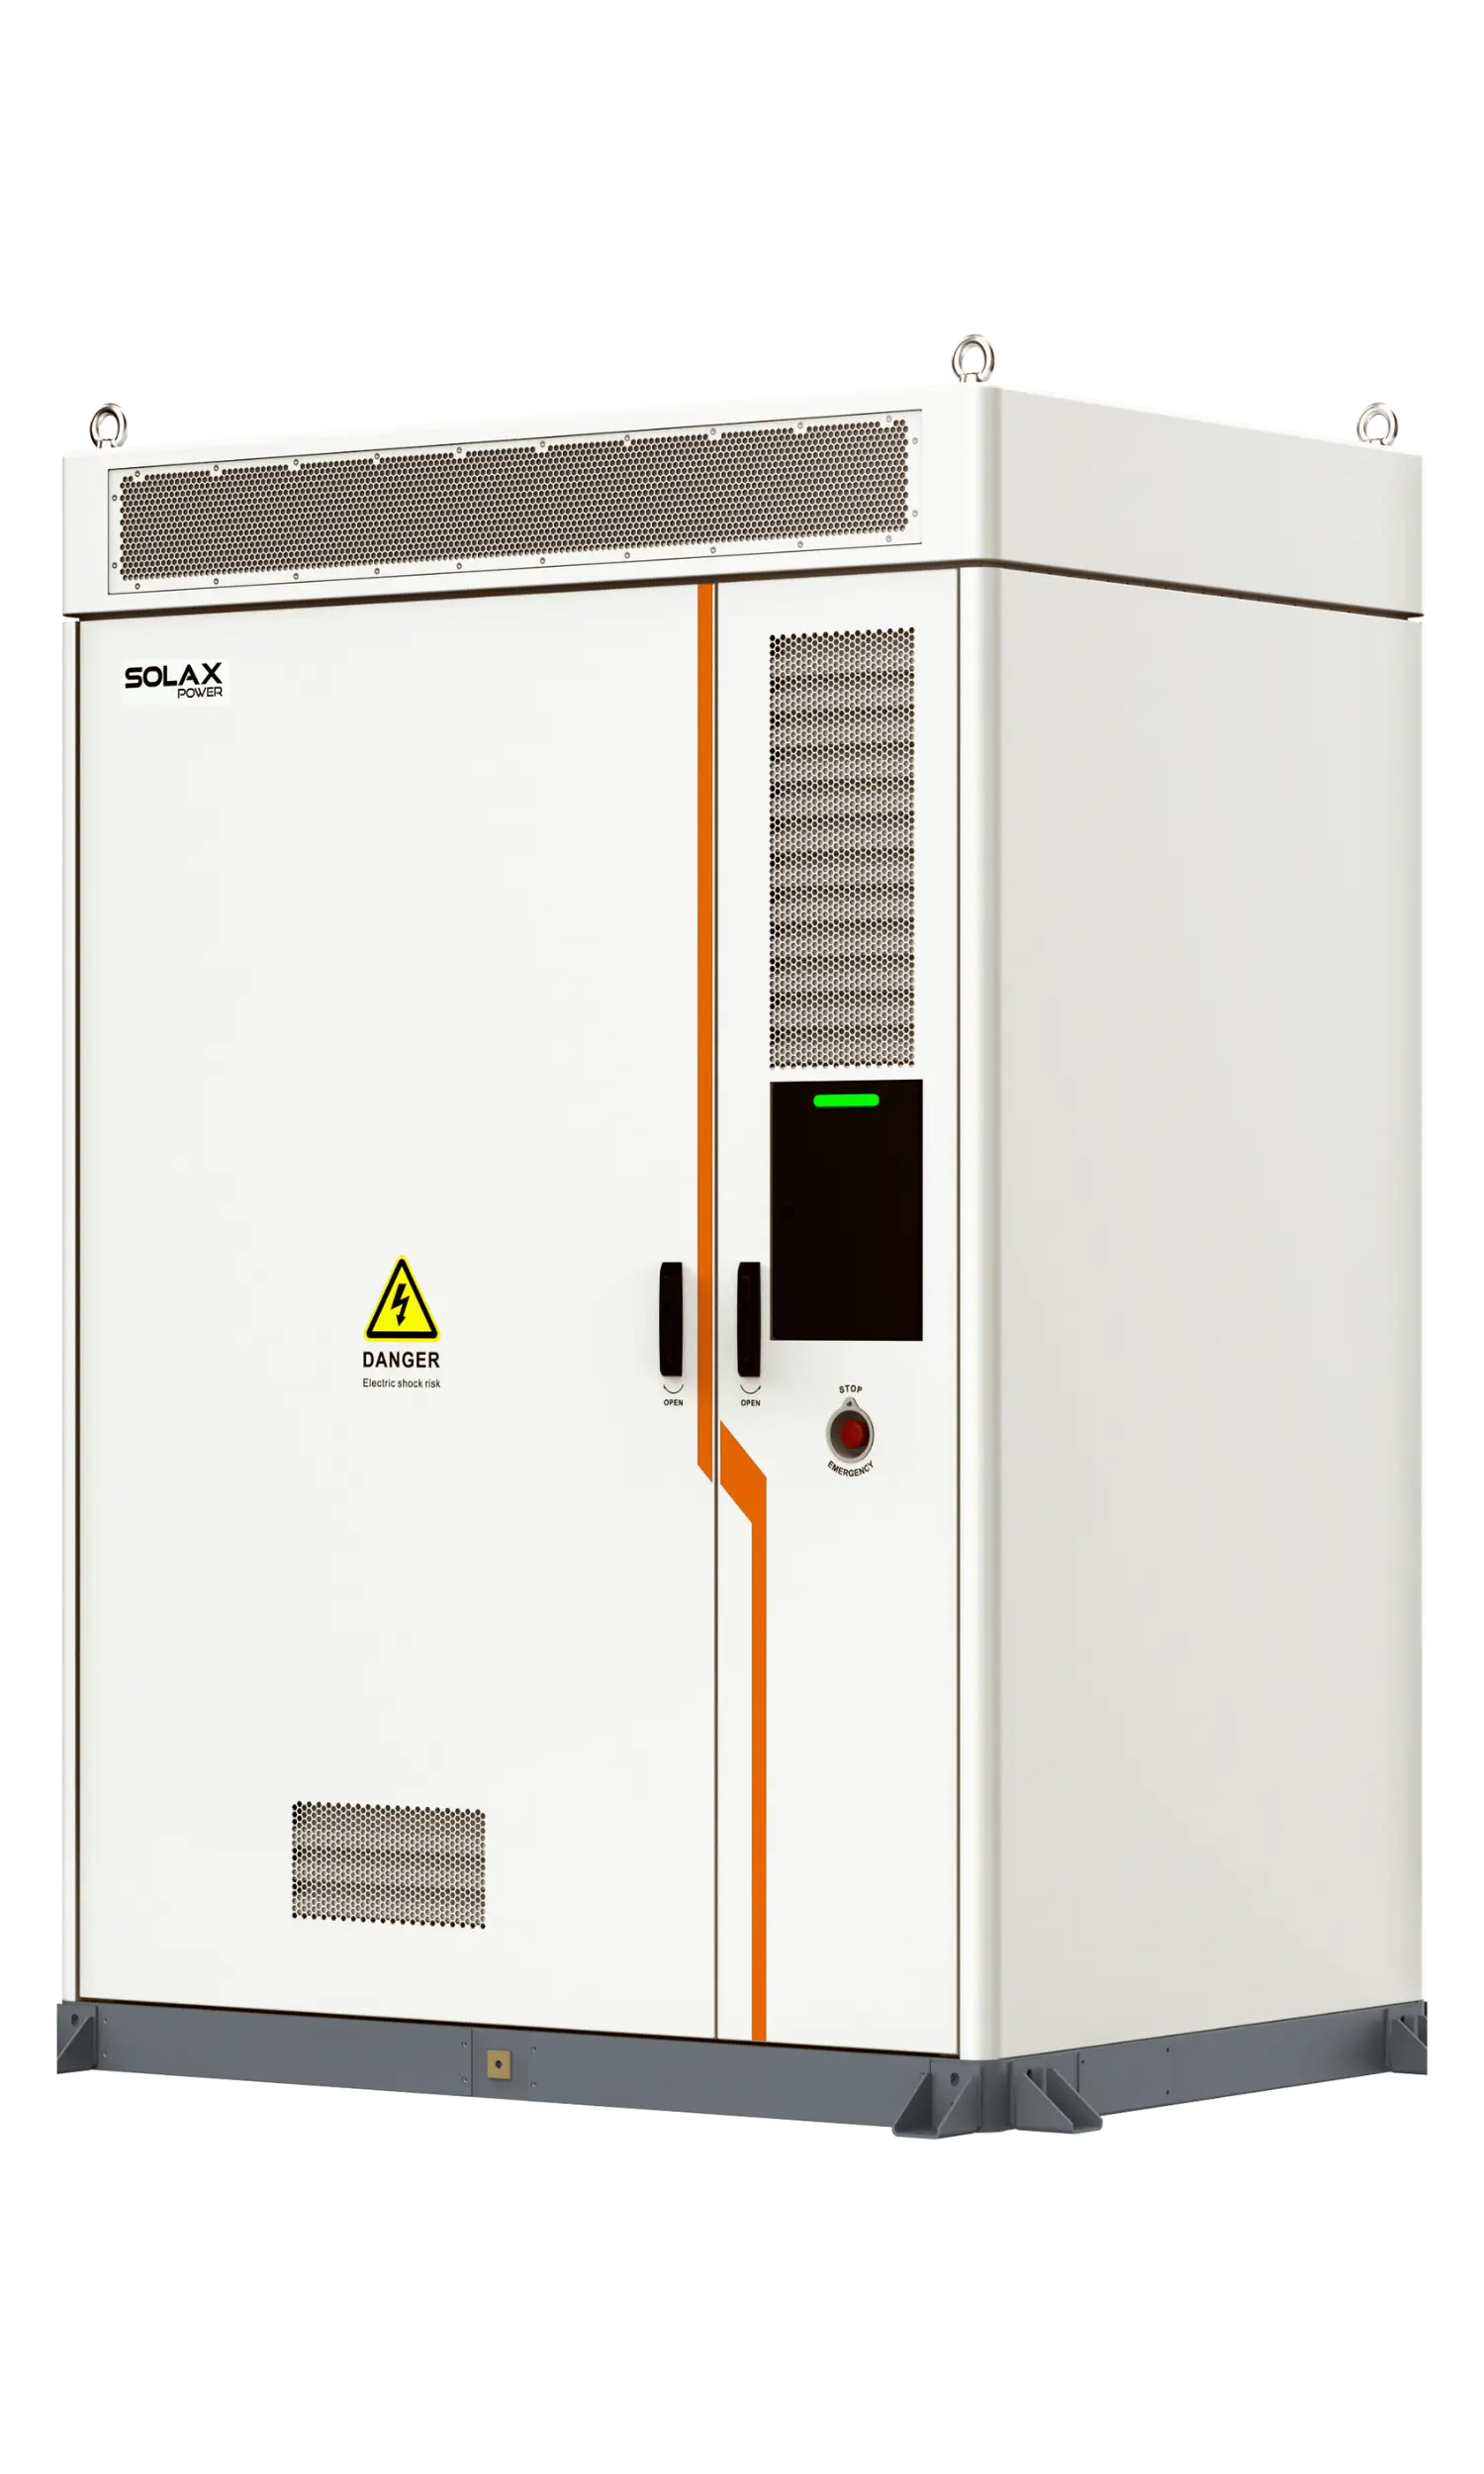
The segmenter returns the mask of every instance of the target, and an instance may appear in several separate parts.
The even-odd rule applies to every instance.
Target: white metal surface
[[[124,621],[85,629],[82,846],[82,1987],[91,1996],[709,2033],[713,2023],[711,1490],[696,1469],[695,1414],[667,1411],[657,1369],[655,1303],[660,1260],[686,1260],[691,1382],[695,1378],[696,594],[684,592]],[[296,1799],[482,1808],[488,1816],[487,1928],[424,1930],[290,1920],[290,1816]],[[439,1389],[363,1389],[363,1333],[392,1265],[405,1252],[439,1325]],[[225,698],[193,704],[125,691],[128,664],[223,662]]]
[[[980,828],[996,840],[996,902],[966,915],[966,974],[996,990],[993,1018],[979,1017],[1000,1112],[967,1169],[997,1228],[997,1575],[974,1656],[985,1665],[977,1775],[998,1798],[998,1879],[980,1912],[965,2048],[1011,2052],[1408,1999],[1420,1984],[1418,1763],[1418,636],[1392,621],[1007,574],[983,587],[979,661],[989,658],[999,763]]]
[[[960,1267],[959,1468],[960,1777],[959,1935],[961,2051],[990,2055],[1000,2053],[999,1556],[999,1024],[997,762],[999,730],[997,633],[999,576],[981,569],[960,576],[959,1088],[958,1167]]]
[[[1415,455],[1376,451],[1352,440],[1320,440],[997,390],[998,473],[994,555],[1007,562],[1395,613],[1421,610],[1421,465]]]
[[[79,629],[76,621],[63,621],[63,1292],[65,1301],[63,1370],[63,1499],[62,1973],[63,1998],[77,1995],[76,1612],[76,1468],[77,1464],[75,1296],[78,1266],[76,1235],[76,1015],[78,995],[76,965],[77,885],[75,868],[78,719],[77,688]]]
[[[725,587],[719,597],[718,1001],[718,1414],[767,1477],[767,2028],[772,2041],[951,2050],[957,2047],[956,1231],[956,578],[938,575]],[[769,1084],[829,1079],[815,1070],[769,1068],[769,637],[776,631],[909,627],[915,635],[915,1052],[912,1067],[849,1071],[848,1082],[922,1081],[924,1112],[924,1311],[922,1343],[770,1339]],[[719,1988],[721,2033],[748,2035],[751,2003],[750,1648],[752,1611],[749,1525],[723,1491],[719,1515]],[[749,1259],[764,1266],[762,1385],[746,1393],[736,1375],[736,1265]],[[858,1384],[877,1431],[868,1474],[842,1475],[831,1465],[825,1430],[847,1383]],[[841,1193],[840,1247],[853,1243],[849,1193]]]

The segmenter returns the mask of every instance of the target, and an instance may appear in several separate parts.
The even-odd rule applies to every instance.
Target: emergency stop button
[[[874,1439],[874,1426],[866,1411],[857,1404],[850,1404],[840,1409],[831,1420],[829,1428],[830,1448],[841,1462],[859,1462],[871,1450]]]

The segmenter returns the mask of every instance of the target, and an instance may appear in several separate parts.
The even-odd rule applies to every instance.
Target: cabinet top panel
[[[110,447],[65,458],[64,608],[71,613],[520,590],[690,578],[988,562],[1413,616],[1420,610],[1420,460],[1397,452],[967,385],[791,398],[771,404],[477,421],[348,437]]]

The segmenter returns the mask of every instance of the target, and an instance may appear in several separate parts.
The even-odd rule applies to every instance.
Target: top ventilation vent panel
[[[441,446],[382,452],[115,469],[110,476],[110,589],[125,592],[446,573],[655,557],[689,558],[763,550],[886,546],[918,538],[918,415],[893,413],[869,417]]]

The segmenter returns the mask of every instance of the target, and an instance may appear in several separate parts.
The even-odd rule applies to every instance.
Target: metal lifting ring
[[[994,344],[985,333],[961,333],[948,358],[948,366],[962,386],[984,386],[984,381],[994,376]]]
[[[122,447],[129,427],[119,402],[119,396],[104,396],[102,403],[97,403],[87,426],[87,433],[96,447]]]
[[[1394,447],[1404,429],[1391,396],[1370,396],[1355,417],[1355,435],[1364,447]]]

